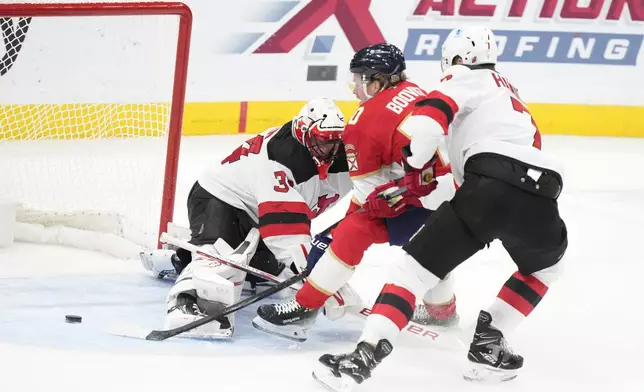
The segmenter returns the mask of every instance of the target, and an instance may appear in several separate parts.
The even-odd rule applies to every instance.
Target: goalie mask
[[[298,115],[293,119],[292,126],[292,131],[295,138],[308,149],[317,167],[320,175],[320,179],[326,179],[327,175],[328,169],[336,157],[340,155],[342,151],[342,133],[344,130],[344,116],[333,100],[326,98],[320,98],[308,102],[300,111]]]

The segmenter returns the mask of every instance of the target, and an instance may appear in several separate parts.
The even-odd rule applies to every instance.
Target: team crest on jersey
[[[352,144],[346,144],[345,147],[345,152],[346,154],[349,171],[357,171],[359,170],[358,166],[357,157],[358,153],[355,148]]]
[[[328,207],[339,200],[340,196],[339,194],[336,194],[332,196],[326,195],[319,196],[318,201],[316,205],[312,210],[315,214],[316,217],[323,213]]]

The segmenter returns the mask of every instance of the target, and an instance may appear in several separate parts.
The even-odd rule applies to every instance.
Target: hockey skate
[[[381,339],[375,347],[367,342],[360,342],[352,353],[336,355],[326,354],[320,357],[319,362],[324,366],[319,366],[312,374],[313,378],[326,388],[333,391],[344,392],[351,390],[356,384],[360,384],[367,379],[371,377],[372,372],[380,362],[392,352],[393,347],[387,339]]]
[[[315,322],[320,309],[310,309],[303,307],[293,298],[286,302],[278,304],[269,304],[261,305],[257,311],[258,316],[253,319],[252,323],[254,327],[265,332],[297,341],[302,342],[307,339],[307,331]]]
[[[473,339],[468,354],[469,366],[469,370],[463,375],[466,380],[480,382],[498,382],[507,381],[515,379],[523,365],[523,357],[514,353],[504,337],[501,331],[495,328],[491,325],[492,319],[491,314],[481,310]]]
[[[454,296],[452,300],[444,304],[434,304],[422,303],[417,305],[413,315],[411,321],[422,325],[444,327],[448,328],[449,327],[457,326],[459,322],[459,316],[456,310],[456,302]]]
[[[175,305],[168,310],[165,322],[165,328],[170,329],[178,327],[208,316],[203,305],[199,306],[199,299],[184,293],[178,295]],[[234,329],[227,316],[215,321],[201,326],[182,334],[185,337],[215,339],[225,339],[229,338],[233,335]]]

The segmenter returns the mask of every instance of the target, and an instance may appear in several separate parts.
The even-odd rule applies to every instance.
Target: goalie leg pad
[[[169,329],[176,328],[205,317],[207,313],[197,304],[197,291],[195,283],[194,275],[196,263],[190,263],[182,272],[178,277],[176,283],[171,289],[167,297],[167,304],[168,310],[165,319],[164,328]],[[227,319],[209,323],[185,333],[184,336],[191,337],[201,337],[222,338],[231,337],[233,329]]]
[[[236,301],[236,287],[234,283],[219,275],[223,271],[219,268],[193,262],[184,269],[168,295],[168,312],[165,319],[165,328],[170,329],[178,327],[218,312]],[[231,337],[234,326],[234,315],[230,315],[223,319],[206,324],[186,333],[186,336],[223,338],[222,337]]]
[[[242,271],[222,264],[197,254],[194,259],[182,272],[167,296],[168,311],[165,324],[165,328],[174,328],[218,312],[239,300],[241,296],[242,285],[246,274]],[[223,319],[206,324],[188,333],[187,336],[211,337],[230,337],[234,328],[235,319],[233,314]],[[248,235],[243,243],[231,254],[222,256],[238,264],[247,266],[255,251],[259,238],[259,232],[254,228]],[[210,253],[214,253],[211,245],[201,247]]]

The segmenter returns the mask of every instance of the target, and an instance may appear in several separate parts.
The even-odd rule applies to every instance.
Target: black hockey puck
[[[69,323],[80,323],[82,322],[82,318],[81,316],[73,315],[66,315],[65,318],[66,322]]]

